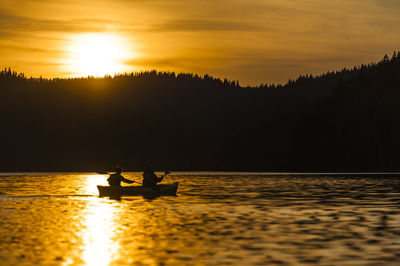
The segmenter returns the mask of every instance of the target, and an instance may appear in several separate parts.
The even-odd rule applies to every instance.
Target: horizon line
[[[298,79],[304,77],[308,77],[317,78],[322,77],[329,74],[334,74],[339,73],[345,70],[351,70],[356,69],[358,70],[364,67],[374,66],[392,59],[398,57],[400,58],[400,50],[393,52],[393,54],[391,58],[386,53],[380,61],[374,62],[370,62],[367,64],[355,65],[352,67],[343,67],[339,70],[328,70],[322,73],[313,75],[307,73],[298,75],[296,79],[289,78],[287,82],[283,84],[281,83],[277,84],[273,83],[270,84],[266,83],[262,83],[258,85],[249,85],[241,86],[239,80],[235,79],[234,80],[220,77],[215,77],[210,74],[202,74],[186,72],[178,72],[166,70],[165,71],[154,69],[150,70],[146,70],[127,72],[117,72],[110,74],[105,74],[102,76],[89,75],[85,76],[57,77],[44,77],[41,75],[38,77],[33,76],[27,77],[24,72],[14,71],[10,66],[1,68],[0,73],[4,73],[6,72],[14,74],[12,75],[20,76],[27,79],[38,79],[50,81],[55,80],[68,80],[91,79],[99,79],[113,78],[125,76],[129,76],[150,73],[154,72],[158,74],[174,74],[176,78],[179,75],[190,75],[196,77],[204,78],[208,77],[214,80],[227,81],[230,83],[237,82],[239,87],[252,87],[273,86],[277,87],[281,86],[285,86]]]

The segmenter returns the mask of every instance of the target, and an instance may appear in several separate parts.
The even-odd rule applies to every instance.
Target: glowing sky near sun
[[[400,1],[396,0],[256,0],[119,0],[108,1],[102,0],[66,0],[62,1],[46,0],[0,0],[0,67],[10,67],[29,75],[51,77],[63,77],[92,74],[87,69],[98,67],[93,73],[102,74],[106,72],[133,71],[154,69],[203,74],[207,73],[217,77],[239,80],[241,84],[282,83],[301,74],[310,73],[316,74],[345,67],[379,60],[383,55],[400,49]],[[111,36],[120,40],[112,44],[127,50],[118,55],[109,54],[110,49],[96,46],[97,54],[103,54],[103,58],[92,57],[93,65],[90,59],[72,68],[73,60],[78,60],[71,50],[73,46],[82,41],[75,36],[89,36],[104,38]],[[109,69],[101,69],[98,65],[111,59],[114,65]]]
[[[128,46],[126,40],[115,35],[103,33],[93,33],[89,34],[76,34],[63,50],[67,51],[66,58],[63,62],[62,67],[69,70],[72,76],[98,76],[100,77],[108,74],[128,72],[130,69],[128,64],[125,64],[125,60],[134,57],[132,44]]]

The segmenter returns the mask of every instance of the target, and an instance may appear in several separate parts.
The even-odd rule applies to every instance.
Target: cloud
[[[188,31],[192,32],[197,31],[261,31],[266,30],[265,26],[257,23],[245,21],[232,20],[220,19],[176,19],[170,20],[160,23],[153,24],[150,28],[153,31]]]
[[[391,9],[400,9],[400,2],[397,0],[373,0],[373,1],[376,5]]]
[[[184,55],[182,56],[175,56],[157,57],[153,57],[137,58],[125,61],[124,63],[129,66],[137,67],[137,66],[149,68],[167,68],[165,67],[174,68],[193,68],[193,66],[200,67],[209,66],[216,62],[222,60],[219,58],[203,55],[205,56],[188,56]]]
[[[127,65],[134,66],[140,66],[155,67],[153,66],[163,67],[168,66],[175,65],[179,62],[183,62],[187,60],[186,58],[182,57],[170,57],[154,58],[156,57],[151,58],[147,57],[148,58],[137,58],[125,61],[124,63]]]
[[[62,50],[54,49],[42,48],[30,46],[23,45],[11,43],[0,43],[0,49],[3,50],[7,49],[8,50],[15,50],[27,52],[32,53],[32,52],[39,53],[45,53],[46,55],[53,54],[59,54],[63,52]]]
[[[86,31],[94,32],[103,31],[107,29],[108,25],[116,23],[113,21],[108,20],[90,19],[74,19],[66,20],[44,19],[40,19],[32,18],[24,16],[20,16],[8,14],[0,10],[0,31],[4,33],[5,32],[9,34],[13,32],[70,32],[68,33],[77,32],[88,32]]]

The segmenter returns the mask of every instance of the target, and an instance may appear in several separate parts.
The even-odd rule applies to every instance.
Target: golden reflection
[[[79,262],[74,259],[70,259],[65,261],[64,265],[74,265],[79,264],[101,266],[111,265],[109,264],[118,257],[120,247],[117,236],[117,222],[118,209],[116,203],[103,198],[93,197],[87,197],[85,207],[81,211],[79,217],[76,218],[81,223],[79,235],[81,236],[81,244],[78,252]],[[94,195],[98,194],[96,185],[104,185],[106,182],[106,175],[82,175],[83,181],[84,183],[82,192],[86,195]]]
[[[83,193],[86,195],[98,195],[99,191],[98,193],[97,185],[108,185],[107,179],[108,177],[107,175],[95,174],[91,175],[88,175],[82,176],[84,179],[85,184]]]
[[[100,266],[105,265],[109,265],[118,253],[119,247],[119,243],[115,239],[115,207],[108,202],[101,201],[97,201],[89,204],[86,213],[86,219],[84,225],[85,226],[83,238],[83,251],[82,258],[86,265]]]

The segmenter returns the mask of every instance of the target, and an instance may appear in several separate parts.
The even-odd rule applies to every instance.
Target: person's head
[[[153,169],[150,165],[148,166],[147,167],[145,171],[145,173],[152,172],[153,170]]]
[[[122,167],[118,165],[116,167],[116,173],[120,174],[122,171]]]

